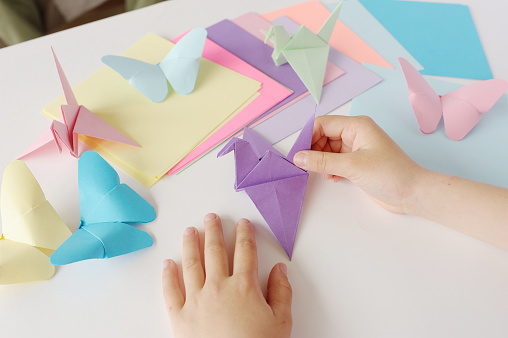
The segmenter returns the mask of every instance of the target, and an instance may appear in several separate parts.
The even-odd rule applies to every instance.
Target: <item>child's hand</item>
[[[236,242],[233,266],[233,275],[229,276],[229,267],[220,218],[214,214],[208,214],[204,221],[205,234],[204,255],[204,267],[200,252],[199,232],[194,228],[185,229],[183,244],[183,273],[185,288],[185,293],[180,289],[177,265],[171,260],[164,261],[163,280],[163,292],[175,337],[188,337],[192,338],[207,337],[233,338],[254,337],[275,337],[279,338],[290,337],[292,324],[291,308],[292,292],[286,273],[286,265],[279,263],[273,267],[268,280],[267,299],[263,296],[258,278],[257,255],[254,231],[250,222],[244,219],[239,221],[236,228]]]
[[[418,181],[427,171],[407,156],[387,134],[368,117],[364,116],[357,117],[339,116],[322,116],[315,119],[311,151],[301,151],[294,156],[294,163],[303,169],[323,173],[326,179],[333,179],[336,183],[342,176],[364,190],[373,199],[387,210],[397,213],[412,213],[412,209],[415,202],[413,194]]]

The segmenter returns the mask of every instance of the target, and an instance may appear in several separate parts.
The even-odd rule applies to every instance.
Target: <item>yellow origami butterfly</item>
[[[70,231],[51,205],[46,199],[40,186],[24,162],[20,161],[12,161],[4,171],[0,200],[0,208],[3,233],[0,239],[0,284],[6,284],[35,281],[46,280],[52,277],[54,273],[54,266],[50,262],[48,254],[55,250],[71,235]]]

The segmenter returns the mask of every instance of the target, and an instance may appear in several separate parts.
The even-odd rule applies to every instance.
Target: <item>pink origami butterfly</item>
[[[398,58],[403,73],[408,87],[409,96],[409,100],[421,131],[426,134],[433,132],[437,127],[442,115],[443,117],[446,135],[451,139],[457,141],[463,139],[481,119],[481,115],[490,110],[508,88],[508,84],[505,80],[499,79],[495,79],[478,82],[464,87],[442,96],[438,95],[417,70],[406,60],[402,58]]]

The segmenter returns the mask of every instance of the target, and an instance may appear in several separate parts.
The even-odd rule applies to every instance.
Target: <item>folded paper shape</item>
[[[218,158],[234,150],[236,175],[235,184],[235,190],[245,190],[265,220],[290,259],[292,255],[308,176],[307,172],[295,166],[292,159],[298,151],[310,149],[312,138],[315,113],[313,113],[308,120],[286,158],[261,137],[250,129],[244,128],[243,139],[232,138],[218,154]]]
[[[195,90],[190,95],[179,95],[171,92],[167,99],[160,103],[153,103],[109,67],[103,67],[74,87],[74,92],[94,112],[109,123],[133,138],[141,147],[127,147],[114,142],[80,136],[80,140],[111,163],[147,187],[153,185],[218,127],[232,118],[259,95],[260,83],[236,72],[201,57]],[[174,46],[171,42],[150,32],[127,49],[122,55],[154,64],[161,61]],[[62,96],[46,106],[43,113],[56,119],[60,118],[59,106],[63,100]]]
[[[6,284],[45,280],[51,278],[54,273],[54,268],[50,263],[49,257],[37,248],[55,250],[71,235],[70,231],[51,205],[46,199],[40,186],[24,162],[18,160],[10,163],[4,171],[0,199],[0,208],[3,232],[0,242],[0,284]]]
[[[329,45],[344,54],[361,64],[368,63],[390,68],[394,68],[381,55],[364,41],[342,22],[338,20],[334,27],[329,41]],[[311,0],[277,10],[261,15],[265,20],[271,21],[282,16],[286,16],[300,25],[304,25],[311,31],[317,34],[330,15],[330,11],[318,0]]]
[[[322,89],[323,85],[330,47],[328,43],[342,6],[342,2],[340,2],[323,25],[316,35],[306,27],[302,25],[295,33],[290,36],[286,31],[283,26],[273,25],[266,34],[265,43],[270,39],[272,40],[274,47],[272,58],[277,67],[288,62],[315,99],[318,104],[320,102]]]
[[[503,144],[508,144],[508,134],[505,129],[508,124],[508,102],[506,94],[501,97],[487,114],[483,115],[480,124],[471,131],[465,138],[458,142],[452,140],[446,136],[443,123],[439,123],[436,132],[429,134],[423,134],[417,124],[409,102],[407,85],[402,74],[399,69],[389,69],[371,65],[364,65],[384,79],[381,83],[353,99],[350,110],[350,116],[363,115],[368,115],[414,160],[419,164],[430,170],[508,188],[508,156],[503,156],[496,145]],[[438,95],[445,95],[462,87],[463,85],[430,77],[424,76],[425,80],[431,85]]]
[[[334,80],[324,86],[320,103],[316,110],[316,116],[327,114],[383,80],[377,75],[334,48],[330,48],[329,61],[344,70],[345,74]],[[315,100],[309,95],[290,105],[271,112],[247,126],[264,137],[267,141],[273,144],[296,132],[301,129],[308,117],[308,112],[314,110]],[[247,13],[233,21],[251,34],[256,36],[260,40],[264,40],[261,31],[267,31],[271,25],[282,25],[290,35],[301,26],[286,17],[276,18],[271,24],[258,15],[254,13]],[[272,60],[271,65],[275,66]],[[258,31],[260,34],[255,35]]]
[[[445,95],[439,96],[418,71],[405,59],[399,57],[399,62],[408,86],[409,95],[409,99],[421,131],[427,134],[433,132],[437,127],[442,115],[444,120],[445,132],[449,138],[456,141],[463,139],[480,120],[482,115],[491,109],[492,107],[508,88],[508,82],[501,79],[495,79],[478,82],[461,88]]]
[[[425,75],[430,75],[477,79],[484,80],[493,78],[485,53],[468,6],[459,4],[415,1],[371,0],[360,0],[361,4],[399,41],[424,68],[421,73]]]
[[[61,105],[62,121],[53,121],[49,130],[45,133],[23,152],[18,158],[23,157],[54,140],[60,152],[62,151],[62,147],[61,142],[69,150],[71,155],[75,157],[79,157],[78,138],[78,134],[101,139],[117,142],[139,147],[139,145],[109,124],[97,116],[84,106],[78,104],[71,87],[53,50],[52,51],[67,104]]]
[[[188,33],[177,43],[160,63],[154,64],[122,56],[107,55],[102,58],[103,62],[122,76],[134,87],[153,102],[162,102],[167,96],[169,90],[168,85],[168,81],[174,91],[182,95],[186,95],[190,93],[194,90],[200,63],[199,59],[202,55],[207,33],[204,28],[195,28]]]
[[[63,265],[83,260],[97,258],[109,258],[139,250],[151,246],[154,242],[149,234],[126,223],[146,223],[155,220],[155,210],[151,205],[126,184],[121,184],[117,173],[100,155],[92,151],[87,151],[81,157],[78,164],[78,179],[81,221],[78,230],[61,245],[51,256],[51,263],[55,265]]]

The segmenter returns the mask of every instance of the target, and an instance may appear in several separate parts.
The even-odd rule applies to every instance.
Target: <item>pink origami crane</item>
[[[290,259],[291,259],[303,201],[308,176],[307,172],[294,165],[293,158],[298,151],[310,149],[312,138],[315,112],[313,113],[305,125],[287,157],[285,157],[257,134],[248,128],[244,129],[243,139],[232,138],[219,153],[218,157],[223,156],[233,150],[235,151],[235,163],[236,173],[235,190],[245,190],[256,206]]]
[[[126,144],[139,147],[139,145],[90,111],[85,107],[78,104],[70,85],[56,56],[52,48],[53,54],[59,76],[67,103],[67,105],[61,105],[62,117],[61,121],[53,121],[49,130],[46,132],[23,152],[18,159],[40,148],[50,142],[54,140],[60,152],[62,151],[62,142],[69,150],[71,155],[75,157],[79,157],[78,146],[78,134]]]
[[[451,139],[457,141],[463,139],[481,119],[481,115],[490,110],[508,88],[508,83],[501,79],[495,79],[478,82],[461,88],[445,95],[439,96],[423,77],[408,61],[403,58],[398,58],[399,62],[408,86],[409,96],[410,103],[415,115],[421,131],[426,134],[433,132],[437,127],[443,115],[446,135]]]

